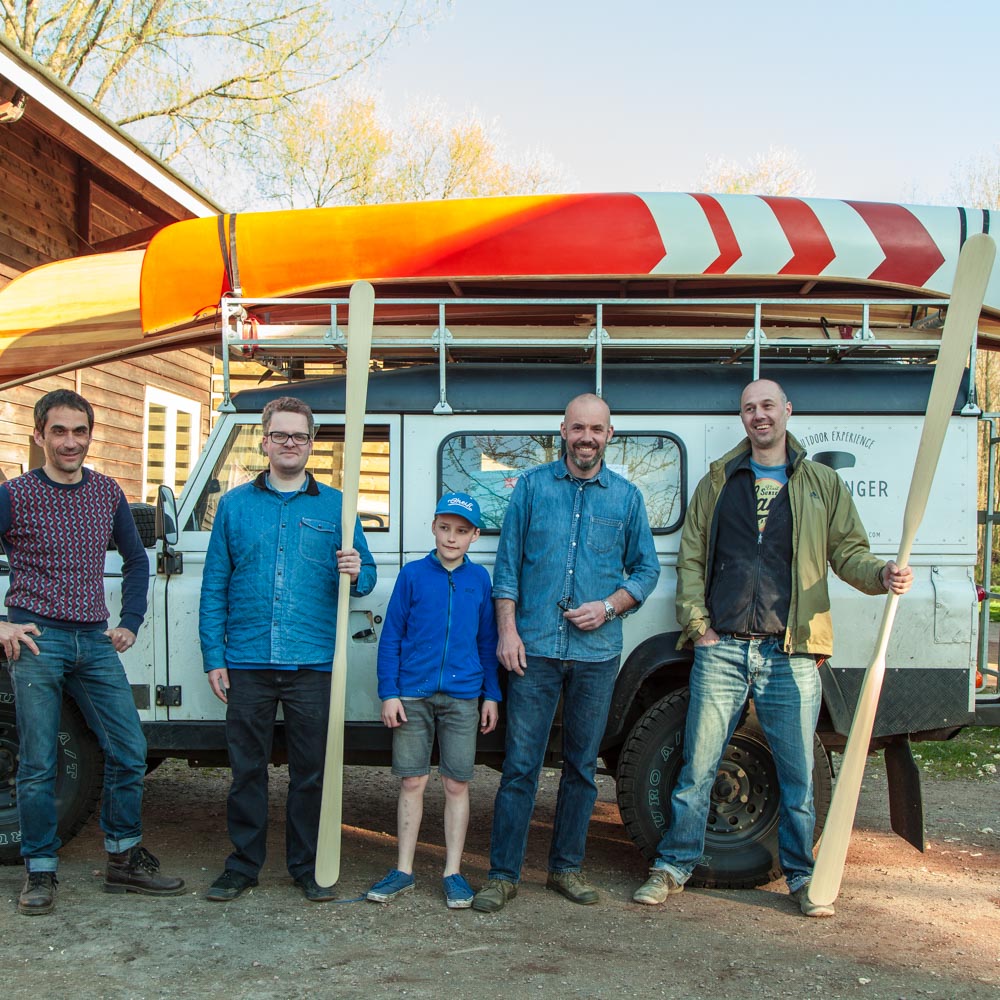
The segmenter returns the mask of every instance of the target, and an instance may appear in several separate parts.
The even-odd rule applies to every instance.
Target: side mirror
[[[158,487],[155,514],[155,534],[157,539],[163,540],[167,546],[177,545],[178,539],[177,516],[176,500],[170,487],[162,485]]]

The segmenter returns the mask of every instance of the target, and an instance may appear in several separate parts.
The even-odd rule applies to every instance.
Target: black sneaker
[[[41,915],[50,913],[54,907],[57,883],[56,873],[49,871],[27,872],[23,888],[19,896],[18,911],[23,915]]]
[[[258,885],[258,879],[235,870],[226,869],[215,881],[205,895],[205,899],[211,901],[230,901],[237,898],[248,889]]]
[[[331,901],[337,898],[334,887],[320,887],[313,874],[305,874],[295,879],[295,883],[302,891],[307,900],[313,902],[324,902]]]

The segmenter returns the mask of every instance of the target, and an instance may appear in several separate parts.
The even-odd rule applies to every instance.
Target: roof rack
[[[926,362],[936,359],[947,299],[848,297],[648,297],[644,298],[548,297],[534,295],[519,297],[377,297],[372,346],[372,359],[382,369],[437,361],[440,370],[440,398],[434,413],[451,413],[447,398],[448,364],[472,361],[579,361],[595,368],[595,392],[601,394],[603,366],[624,360],[694,361],[721,364],[750,363],[757,378],[765,355],[784,362],[833,363],[844,360]],[[230,407],[230,360],[252,361],[290,380],[340,372],[347,352],[346,322],[348,301],[346,297],[259,299],[224,297],[221,303],[223,408]]]

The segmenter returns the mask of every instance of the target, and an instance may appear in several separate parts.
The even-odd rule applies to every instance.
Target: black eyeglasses
[[[572,607],[571,598],[567,596],[568,597],[564,597],[557,602],[557,607],[561,610],[565,612],[573,609]]]
[[[289,438],[296,445],[301,446],[307,444],[311,439],[311,435],[302,432],[290,433],[279,431],[273,431],[264,435],[265,438],[269,438],[271,442],[277,445],[282,445],[288,442]]]

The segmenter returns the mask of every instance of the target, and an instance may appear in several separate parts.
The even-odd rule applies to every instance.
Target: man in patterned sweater
[[[106,755],[101,821],[108,857],[104,888],[106,892],[173,896],[183,891],[183,880],[160,875],[158,861],[141,845],[141,804],[147,748],[119,654],[132,647],[145,613],[149,564],[123,492],[113,479],[82,467],[92,440],[94,413],[86,399],[69,390],[56,390],[39,399],[34,410],[34,440],[44,453],[44,466],[0,485],[0,537],[9,560],[8,621],[0,623],[0,640],[14,691],[20,748],[16,782],[22,853],[28,871],[17,909],[26,916],[52,912],[56,894],[59,841],[55,795],[59,728],[63,690],[73,696]],[[118,626],[110,629],[104,594],[104,556],[112,537],[123,559],[122,610]]]

